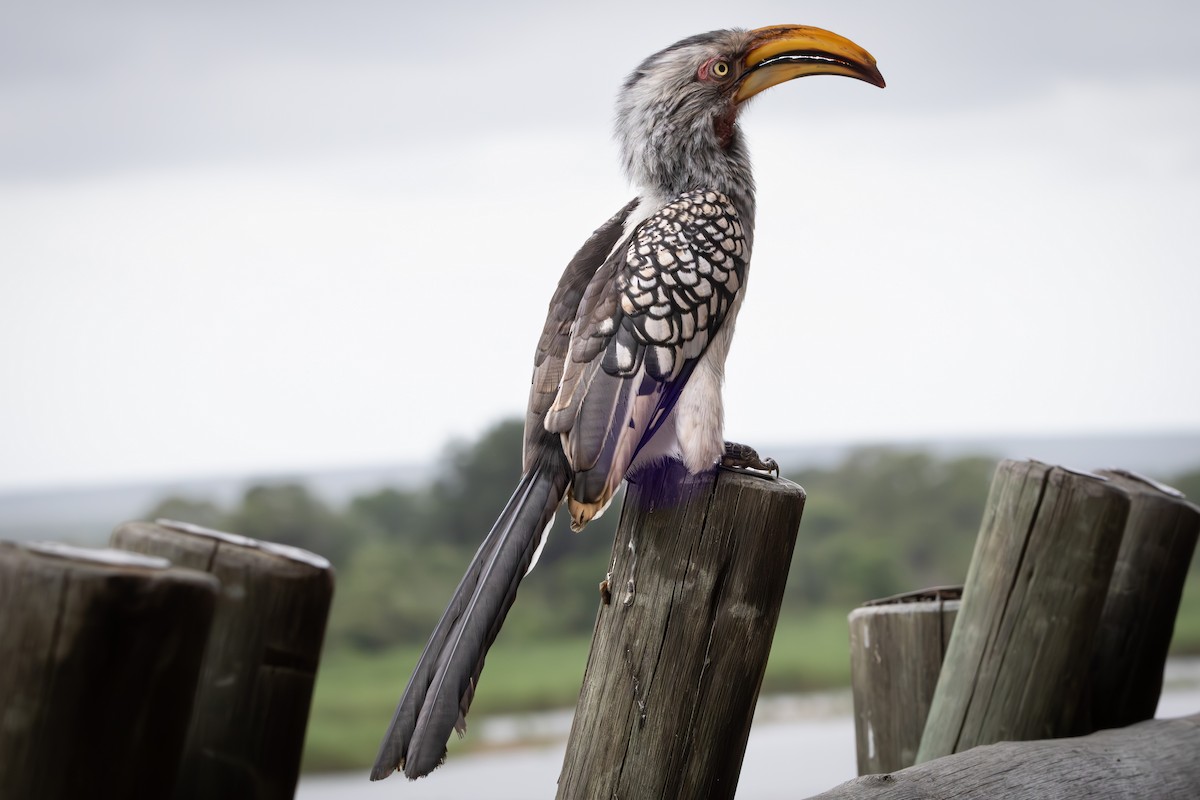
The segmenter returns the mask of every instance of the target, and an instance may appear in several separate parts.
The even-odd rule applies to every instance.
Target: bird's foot
[[[778,463],[772,458],[762,459],[754,448],[746,445],[730,442],[725,442],[725,452],[719,464],[720,467],[728,470],[755,474],[768,473],[762,477],[778,477],[780,473]]]
[[[632,532],[627,546],[631,554],[630,565],[630,576],[625,585],[625,595],[621,601],[625,607],[633,604],[636,593],[636,585],[635,578],[637,566],[637,552]],[[612,600],[612,588],[613,571],[616,566],[615,561],[599,585],[601,601],[603,605],[610,605]]]

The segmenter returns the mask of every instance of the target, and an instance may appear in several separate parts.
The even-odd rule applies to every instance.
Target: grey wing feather
[[[623,248],[613,253],[585,290],[573,328],[558,395],[544,419],[548,431],[563,434],[567,456],[576,475],[571,495],[585,502],[618,485],[637,450],[648,440],[674,404],[689,375],[724,320],[745,279],[748,248],[736,210],[726,196],[706,189],[682,194],[639,226]]]
[[[570,342],[570,334],[580,306],[598,271],[623,234],[624,223],[640,200],[634,199],[592,234],[568,265],[551,300],[545,325],[536,350],[525,428],[524,469],[529,470],[533,446],[544,433],[543,420],[557,395]]]

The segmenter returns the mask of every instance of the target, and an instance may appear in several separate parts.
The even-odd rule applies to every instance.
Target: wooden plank
[[[215,608],[218,582],[208,574],[171,567],[166,561],[116,551],[0,542],[0,731],[0,797],[75,800],[82,797],[161,798],[169,795],[177,774],[204,649]]]
[[[1092,661],[1089,730],[1124,726],[1154,717],[1163,683],[1163,675],[1180,600],[1200,529],[1200,509],[1185,500],[1178,491],[1125,471],[1103,470],[1098,473],[1127,491],[1133,500],[1100,623]]]
[[[174,798],[192,800],[234,797],[257,800],[292,798],[297,783],[307,720],[333,588],[333,571],[328,561],[305,551],[162,519],[155,524],[130,522],[119,527],[112,536],[113,546],[159,556],[207,571],[219,578],[222,586]]]
[[[678,463],[644,473],[629,488],[613,552],[612,603],[599,609],[590,656],[558,786],[559,800],[602,798],[730,798],[734,795],[753,712],[778,615],[804,502],[803,489],[787,481],[728,472],[689,477]]]
[[[1130,505],[1129,495],[1111,481],[1035,462],[1004,461],[998,466],[964,589],[964,594],[918,754],[918,763],[990,742],[1057,737],[1077,733],[1084,708],[1091,652]]]
[[[1179,719],[1146,721],[1126,728],[1102,731],[1083,737],[986,745],[937,759],[893,773],[860,777],[810,799],[815,800],[942,800],[949,797],[958,800],[1044,800],[1050,798],[1100,800],[1129,800],[1137,797],[1158,800],[1195,800],[1200,794],[1200,714]]]
[[[915,761],[944,656],[960,603],[957,599],[944,599],[959,596],[961,590],[943,595],[937,591],[927,600],[924,593],[871,603],[856,609],[849,616],[851,666],[858,771],[860,775],[893,771],[912,765]]]

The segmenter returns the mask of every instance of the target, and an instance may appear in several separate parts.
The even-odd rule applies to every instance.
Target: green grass
[[[310,771],[361,769],[371,762],[421,648],[414,646],[373,654],[344,650],[327,653],[322,661],[307,735],[304,768]],[[590,637],[537,641],[511,641],[502,637],[491,651],[472,709],[472,720],[491,714],[574,706],[577,699],[590,647]],[[764,684],[764,691],[792,691],[848,685],[849,676],[846,614],[840,611],[818,611],[801,614],[785,613],[780,621]],[[453,739],[451,749],[471,746],[469,738],[460,743]]]
[[[1200,572],[1193,569],[1185,585],[1178,612],[1171,649],[1172,655],[1200,655]]]
[[[329,653],[322,661],[314,696],[305,749],[304,770],[317,771],[361,768],[370,763],[422,648],[413,646],[372,654],[346,650]],[[472,720],[490,714],[571,706],[577,699],[591,639],[582,638],[514,643],[502,639],[490,652],[479,690],[472,707]]]
[[[322,662],[307,736],[304,769],[311,771],[365,769],[370,763],[421,648],[414,646],[373,654],[344,650],[328,653]],[[574,706],[577,699],[590,645],[590,637],[547,640],[506,639],[503,634],[490,654],[472,710],[473,721],[490,714]],[[820,609],[801,612],[785,610],[779,622],[763,686],[765,692],[803,691],[849,685],[849,663],[847,613],[840,609]],[[1200,654],[1200,581],[1192,574],[1181,602],[1172,650],[1174,654]],[[471,747],[472,739],[451,741],[451,750]]]
[[[850,685],[847,612],[837,609],[819,609],[800,612],[784,612],[778,624],[764,679],[763,691],[772,692],[815,690]]]

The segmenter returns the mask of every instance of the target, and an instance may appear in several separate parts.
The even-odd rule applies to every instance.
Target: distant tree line
[[[148,512],[147,518],[167,517],[304,548],[327,556],[337,568],[337,587],[328,644],[367,651],[422,642],[441,614],[466,565],[519,478],[522,427],[519,421],[506,421],[488,430],[477,442],[448,447],[440,474],[427,487],[411,489],[388,488],[356,497],[343,508],[331,508],[299,483],[260,485],[248,489],[235,508],[224,509],[208,501],[170,496]],[[865,600],[932,585],[962,583],[971,554],[995,462],[991,457],[937,458],[924,452],[873,448],[854,451],[837,467],[784,472],[807,489],[808,496],[784,604],[795,609],[835,606],[848,610]],[[594,621],[599,583],[608,569],[620,505],[619,498],[606,516],[573,535],[561,513],[538,565],[521,587],[521,599],[506,625],[506,636],[544,637],[589,632]],[[1169,481],[1192,498],[1200,497],[1200,467]]]

